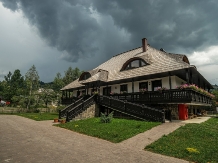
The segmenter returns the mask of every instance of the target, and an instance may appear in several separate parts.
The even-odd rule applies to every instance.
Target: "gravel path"
[[[146,151],[143,150],[146,145],[156,140],[164,134],[167,134],[184,124],[181,123],[166,123],[156,127],[144,133],[138,135],[132,138],[117,144],[112,143],[107,141],[77,133],[58,127],[52,126],[52,121],[42,121],[40,122],[14,115],[0,115],[0,163],[4,163],[8,162],[13,163],[70,163],[97,163],[136,163],[134,162],[142,163],[189,163],[186,161],[182,160],[157,154]]]

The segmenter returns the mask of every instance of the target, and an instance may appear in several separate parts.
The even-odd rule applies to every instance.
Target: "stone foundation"
[[[98,105],[94,103],[95,104],[93,104],[84,111],[75,117],[73,120],[80,120],[89,118],[98,117],[99,115],[99,106]]]

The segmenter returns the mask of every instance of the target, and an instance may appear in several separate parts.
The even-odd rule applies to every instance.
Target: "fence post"
[[[124,102],[124,109],[126,112],[126,99]]]
[[[165,123],[165,112],[166,111],[162,110],[162,123]]]

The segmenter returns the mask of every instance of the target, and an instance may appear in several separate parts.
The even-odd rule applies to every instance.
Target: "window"
[[[139,60],[135,60],[131,62],[131,67],[134,68],[140,67],[139,62],[141,61]]]
[[[127,85],[128,84],[123,84],[125,85],[120,85],[120,92],[128,92],[128,89],[126,88],[128,88]]]
[[[82,74],[79,80],[85,80],[91,77],[91,74],[87,72],[83,74]]]
[[[127,64],[125,68],[123,69],[126,70],[135,68],[142,67],[148,65],[146,62],[141,59],[137,59],[135,60],[134,60]]]
[[[152,91],[155,91],[158,87],[162,87],[162,80],[154,80],[156,81],[152,81]]]
[[[139,83],[139,89],[144,89],[148,90],[148,82],[143,82]]]
[[[142,60],[141,59],[141,63],[140,67],[148,65]]]
[[[111,91],[111,87],[104,87],[103,90],[103,95],[110,95]]]

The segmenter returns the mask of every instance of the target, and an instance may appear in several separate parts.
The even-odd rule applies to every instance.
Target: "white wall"
[[[162,87],[164,87],[168,89],[170,89],[169,81],[169,77],[164,77],[162,78],[157,78],[149,80],[135,81],[134,82],[134,92],[139,92],[139,83],[144,82],[148,82],[148,91],[152,91],[152,81],[157,80],[162,80]],[[108,85],[109,87],[111,86],[111,92],[118,93],[120,93],[120,85],[127,84],[128,86],[128,93],[131,93],[132,91],[132,83],[130,82],[126,83],[122,83],[113,85]],[[182,82],[185,83],[185,81],[176,76],[171,76],[171,87],[172,89],[176,89],[176,86],[181,85]],[[103,87],[101,87],[100,89],[100,93],[102,96],[103,92]]]
[[[171,83],[172,89],[176,89],[176,87],[181,85],[182,84],[186,83],[187,82],[183,80],[176,76],[171,76]]]
[[[171,88],[174,89],[176,88],[177,84],[176,85],[176,80],[175,76],[171,76]]]
[[[139,83],[144,82],[148,82],[148,91],[152,91],[152,81],[157,80],[162,80],[162,87],[164,87],[168,89],[170,89],[169,81],[169,77],[164,77],[162,78],[157,78],[149,80],[135,81],[134,82],[134,92],[139,92]],[[108,85],[108,87],[111,87],[111,92],[118,93],[119,95],[120,91],[120,85],[127,84],[128,89],[128,93],[132,93],[132,82],[127,82],[129,83],[123,83],[112,85]],[[176,89],[176,86],[178,86],[182,84],[182,83],[186,83],[185,81],[176,76],[171,76],[171,79],[172,89]],[[104,94],[103,93],[103,88],[106,87],[105,85],[104,87],[100,87],[100,95]],[[74,90],[73,92],[73,96],[77,97],[77,90]],[[91,90],[93,88],[89,88],[88,90],[88,94],[90,94],[92,93]],[[82,88],[81,90],[78,90],[82,92]]]
[[[180,78],[176,76],[175,75],[176,85],[176,86],[180,86],[181,84],[185,84],[187,82],[185,81]],[[176,88],[175,86],[174,89]]]
[[[166,77],[162,78],[162,87],[164,87],[168,89],[170,89],[169,78],[170,77]],[[172,81],[172,77],[171,80]],[[171,82],[171,83],[172,83],[173,82]]]

